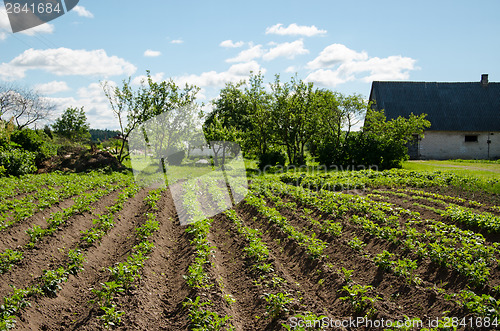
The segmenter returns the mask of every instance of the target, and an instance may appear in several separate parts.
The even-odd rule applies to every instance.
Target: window
[[[478,135],[465,135],[465,142],[478,142]]]

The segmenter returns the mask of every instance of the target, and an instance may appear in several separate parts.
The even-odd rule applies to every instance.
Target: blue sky
[[[98,82],[105,80],[117,83],[130,76],[136,84],[148,69],[156,79],[174,79],[178,84],[191,83],[202,88],[199,101],[207,104],[227,82],[234,82],[247,78],[250,70],[263,72],[267,81],[272,81],[277,73],[285,80],[295,73],[304,80],[313,82],[316,86],[346,93],[358,93],[368,97],[372,80],[453,81],[479,81],[481,73],[488,73],[491,81],[500,81],[500,0],[474,1],[402,1],[274,1],[168,1],[152,0],[143,2],[110,0],[100,1],[80,0],[79,6],[62,17],[21,33],[12,34],[4,6],[0,4],[0,84],[11,83],[36,88],[58,106],[58,115],[68,106],[84,107],[92,127],[116,129],[118,125],[109,108]]]

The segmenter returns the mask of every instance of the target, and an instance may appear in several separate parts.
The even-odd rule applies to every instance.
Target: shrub
[[[35,163],[36,154],[32,152],[26,151],[19,149],[14,149],[10,150],[0,150],[0,169],[2,166],[5,170],[5,175],[9,175],[18,176],[26,174],[34,173],[37,169]]]
[[[286,161],[286,156],[280,151],[271,151],[260,155],[259,160],[259,167],[262,171],[266,166],[274,166],[279,165],[284,166]]]
[[[345,141],[344,138],[338,148],[333,142],[325,142],[317,148],[318,160],[321,164],[343,166],[355,166],[362,165],[366,167],[376,165],[380,170],[394,168],[401,168],[401,162],[408,158],[406,146],[401,142],[375,135],[370,133],[352,132]]]
[[[14,132],[11,137],[11,141],[19,145],[23,149],[30,152],[36,153],[35,161],[38,163],[56,154],[56,146],[46,141],[50,138],[42,131],[39,133],[33,130],[29,129],[22,129]]]
[[[181,165],[182,162],[185,156],[185,152],[183,150],[169,155],[167,156],[167,160],[169,164],[170,165],[177,166]]]

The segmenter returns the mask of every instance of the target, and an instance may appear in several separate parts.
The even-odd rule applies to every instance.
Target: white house
[[[429,82],[373,81],[369,100],[374,102],[373,108],[378,110],[383,109],[388,120],[401,116],[408,117],[411,113],[418,115],[423,113],[428,114],[427,118],[431,123],[431,127],[425,131],[424,138],[409,145],[408,151],[411,159],[500,159],[500,83],[494,83],[488,82],[488,74],[482,74],[480,82]]]

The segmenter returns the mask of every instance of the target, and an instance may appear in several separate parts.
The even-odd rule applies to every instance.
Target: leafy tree
[[[221,163],[223,168],[224,167],[227,148],[233,145],[226,142],[237,142],[239,139],[239,132],[233,127],[227,126],[223,126],[222,122],[216,114],[212,117],[210,122],[205,122],[203,129],[205,136],[205,138],[209,144],[214,154],[214,165],[219,167],[219,157],[222,157]]]
[[[255,151],[258,156],[265,154],[271,146],[273,131],[271,100],[272,101],[270,94],[266,92],[261,72],[257,74],[251,73],[248,84],[244,91],[247,109],[246,111],[248,120],[250,124],[247,137],[246,147],[248,147]]]
[[[317,133],[311,144],[313,153],[319,156],[315,149],[319,148],[323,154],[325,150],[330,154],[335,155],[339,155],[346,152],[347,145],[346,142],[351,132],[353,126],[357,124],[361,119],[369,104],[359,95],[355,94],[351,95],[345,95],[341,93],[327,90],[316,91],[317,95],[317,108],[319,119]]]
[[[375,134],[379,136],[382,136],[387,139],[393,140],[401,144],[406,144],[413,139],[414,135],[418,135],[419,137],[423,137],[424,130],[432,125],[426,118],[427,114],[415,115],[412,112],[409,117],[405,118],[400,116],[398,118],[387,121],[384,110],[379,111],[369,110],[366,116],[363,132]]]
[[[89,130],[90,126],[88,122],[87,123],[87,118],[83,107],[79,108],[75,107],[71,107],[66,109],[60,118],[56,119],[55,123],[52,125],[54,132],[62,136],[74,141],[81,141],[90,138]]]
[[[197,109],[192,106],[200,89],[193,85],[190,86],[186,85],[183,90],[175,84],[172,80],[159,82],[154,82],[148,70],[147,72],[147,79],[142,82],[138,90],[133,90],[130,82],[131,78],[123,81],[122,87],[112,87],[106,82],[102,83],[102,87],[107,97],[113,111],[119,122],[120,132],[123,138],[121,146],[118,155],[118,159],[121,163],[129,154],[126,150],[126,143],[131,133],[143,123],[161,114],[167,113],[171,113],[172,116],[161,118],[168,122],[157,123],[162,132],[150,136],[161,140],[161,144],[156,146],[160,148],[176,143],[170,140],[164,141],[172,134],[171,130],[182,129],[184,124],[190,121],[186,118],[193,114],[185,114],[180,110],[184,107],[189,107],[185,109]],[[181,137],[177,133],[169,137]],[[160,128],[160,125],[168,125],[170,126]]]
[[[318,124],[316,93],[314,92],[312,83],[306,83],[296,78],[292,78],[291,84],[286,83],[282,84],[277,76],[274,84],[270,85],[273,92],[273,120],[275,128],[275,140],[278,144],[283,146],[286,150],[290,164],[300,165],[305,163],[305,146],[309,143],[316,133]]]

